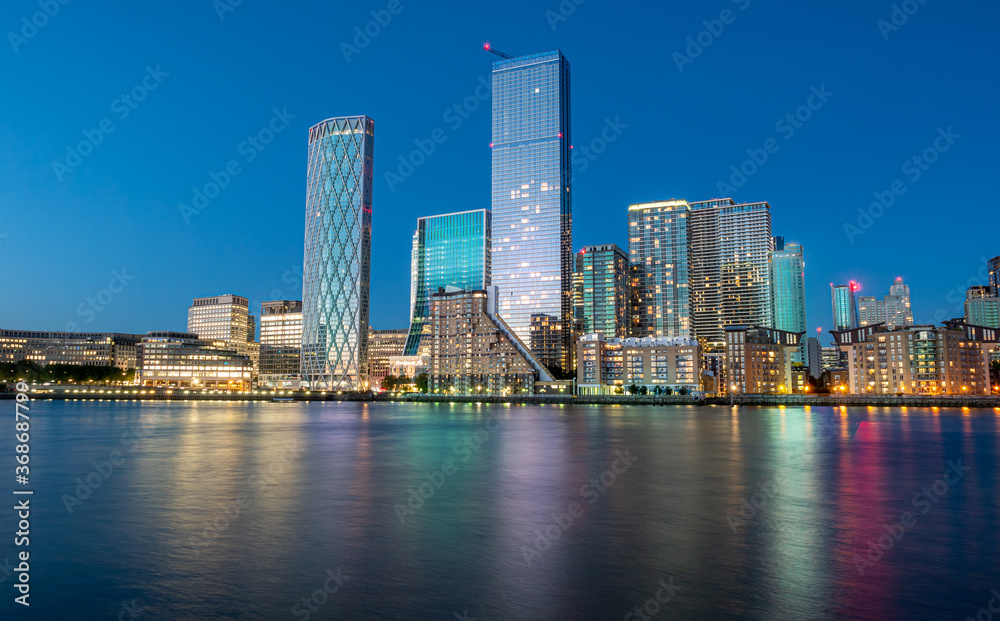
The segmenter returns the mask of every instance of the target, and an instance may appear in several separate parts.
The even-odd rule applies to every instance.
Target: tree
[[[639,387],[635,384],[633,384],[628,387],[628,391],[630,395],[636,395],[639,391]]]
[[[685,396],[689,394],[689,391],[687,387],[681,387],[678,392],[679,395]]]
[[[617,395],[621,395],[625,392],[624,391],[622,386],[616,386],[615,390],[615,394]]]
[[[648,389],[646,386],[643,386],[639,387],[639,394],[642,395],[647,395],[648,393]]]
[[[413,384],[416,384],[418,391],[424,393],[428,393],[429,375],[425,372],[421,372],[415,376]]]
[[[669,396],[673,394],[673,389],[669,387],[664,387],[663,390],[663,394]]]

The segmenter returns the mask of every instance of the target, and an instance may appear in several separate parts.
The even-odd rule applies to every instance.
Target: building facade
[[[771,265],[772,296],[774,311],[774,328],[788,332],[806,332],[806,315],[803,249],[801,245],[791,243],[785,244],[783,237],[775,237]],[[806,342],[803,343],[793,356],[794,363],[804,364],[808,363]]]
[[[254,364],[249,356],[238,354],[227,342],[201,339],[194,333],[161,332],[149,332],[141,341],[138,354],[137,381],[140,386],[188,389],[208,389],[248,391],[253,387]]]
[[[690,283],[691,255],[691,241],[689,229],[691,209],[685,200],[671,200],[631,205],[628,210],[629,259],[633,267],[633,314],[631,336],[642,337],[690,337],[694,335],[691,314]]]
[[[982,286],[976,286],[968,289],[966,293],[965,308],[965,322],[969,324],[993,328],[1000,328],[1000,298],[994,294],[992,287]]]
[[[913,317],[910,299],[910,293],[908,285],[904,284],[902,277],[898,277],[891,287],[889,294],[881,299],[871,296],[859,296],[858,301],[858,328],[878,324],[884,324],[889,328],[903,327],[913,325]]]
[[[445,287],[431,297],[431,319],[432,325],[428,388],[430,392],[473,394],[497,394],[532,393],[536,381],[554,381],[548,371],[532,354],[510,326],[497,314],[498,293],[495,286],[486,290],[468,291]]]
[[[309,131],[305,241],[303,277],[303,327],[300,372],[313,390],[363,391],[369,388],[367,365],[372,208],[374,121],[366,116],[332,118],[313,126]]]
[[[950,323],[943,326],[922,325],[890,329],[882,325],[867,326],[845,331],[832,331],[833,335],[840,349],[846,353],[848,374],[847,391],[851,394],[915,394],[946,395],[989,394],[990,388],[988,365],[990,351],[995,349],[1000,330],[957,323]]]
[[[392,329],[378,330],[370,329],[369,334],[368,361],[370,384],[373,390],[381,390],[381,381],[390,374],[390,358],[402,357],[410,330],[406,329]]]
[[[637,386],[647,394],[661,394],[682,391],[694,392],[701,389],[701,350],[697,340],[691,337],[651,337],[607,338],[597,333],[585,335],[578,341],[577,393],[583,395],[619,394],[632,386]]]
[[[630,300],[629,292],[630,267],[628,254],[615,244],[586,246],[576,255],[577,277],[580,298],[578,314],[582,323],[581,329],[584,334],[599,333],[609,338],[627,336],[629,332]]]
[[[558,339],[546,342],[546,348],[532,352],[547,366],[568,369],[571,363],[573,253],[572,248],[572,213],[570,93],[570,64],[560,51],[552,51],[493,62],[492,72],[492,211],[493,217],[492,284],[499,288],[499,313],[523,342],[529,342],[533,314],[544,314],[557,324]]]
[[[429,332],[427,322],[430,298],[440,287],[451,286],[466,290],[485,290],[491,283],[491,213],[484,209],[472,211],[420,218],[413,239],[413,251],[411,269],[411,318],[409,332],[405,345],[405,355],[410,356],[426,353],[426,347],[421,348],[421,342]]]
[[[301,379],[300,372],[300,356],[302,336],[302,301],[276,300],[261,303],[261,314],[259,380],[260,385],[273,388],[299,388]]]
[[[256,383],[259,373],[259,345],[256,340],[256,319],[250,312],[248,298],[229,294],[211,297],[195,298],[188,310],[187,332],[196,335],[200,339],[208,341],[221,341],[238,354],[249,357],[253,363],[254,372],[253,378]]]
[[[992,289],[994,296],[1000,297],[1000,255],[991,259],[987,263],[989,285]]]
[[[0,363],[16,363],[26,359],[42,366],[50,364],[63,364],[116,367],[125,370],[136,369],[137,344],[142,340],[142,335],[111,333],[89,333],[0,330]]]
[[[834,329],[838,331],[849,330],[858,327],[858,314],[856,300],[856,293],[859,288],[856,282],[852,281],[847,285],[835,285],[831,284],[831,293]]]
[[[728,384],[725,388],[737,394],[778,394],[794,392],[793,363],[792,356],[799,348],[804,332],[789,332],[766,327],[726,326],[726,380]]]

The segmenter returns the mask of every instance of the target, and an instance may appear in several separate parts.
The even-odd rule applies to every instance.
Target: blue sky
[[[981,279],[981,259],[1000,254],[993,183],[1000,132],[996,112],[1000,41],[990,29],[1000,16],[996,2],[899,2],[893,25],[894,3],[856,0],[815,4],[751,0],[663,3],[581,1],[480,3],[363,0],[353,3],[229,1],[53,3],[45,16],[37,1],[7,0],[0,13],[0,255],[7,276],[0,327],[17,329],[142,332],[184,328],[191,298],[232,292],[254,300],[300,297],[308,126],[331,116],[367,114],[376,120],[371,322],[377,329],[407,326],[410,238],[418,216],[490,207],[490,104],[475,97],[481,77],[488,77],[493,57],[480,49],[485,40],[513,55],[560,48],[571,61],[573,142],[578,153],[574,177],[574,246],[614,242],[626,248],[626,208],[629,203],[672,198],[701,200],[727,193],[740,201],[770,201],[775,234],[805,245],[809,326],[830,329],[829,283],[859,279],[866,293],[884,295],[896,275],[910,283],[918,322],[961,315],[960,292]],[[391,185],[384,176],[439,127],[447,138],[403,181]],[[185,216],[180,207],[235,161],[226,187],[199,212]],[[582,154],[603,133],[611,140],[591,160]],[[732,165],[753,173],[732,184]],[[871,210],[876,191],[891,206]],[[354,39],[367,27],[375,37]]]

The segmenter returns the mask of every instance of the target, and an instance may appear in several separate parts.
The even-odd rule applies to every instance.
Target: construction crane
[[[498,50],[493,49],[490,43],[486,42],[483,46],[483,49],[504,59],[509,59],[514,58],[510,55],[505,53]]]

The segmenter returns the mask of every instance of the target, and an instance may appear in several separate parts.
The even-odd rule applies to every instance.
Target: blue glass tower
[[[409,332],[404,350],[404,355],[411,356],[421,353],[420,348],[422,337],[430,327],[427,320],[430,315],[431,296],[441,287],[451,286],[468,291],[483,290],[491,284],[491,214],[487,209],[420,218],[414,235],[411,274],[411,304],[412,312]]]
[[[492,284],[499,287],[499,314],[524,343],[534,343],[532,353],[547,367],[569,369],[572,326],[572,283],[573,275],[570,100],[570,64],[559,50],[500,60],[493,63],[492,150],[492,202],[493,224]],[[530,338],[533,316],[537,324],[542,317],[546,326],[546,338]]]
[[[858,327],[858,315],[856,295],[858,288],[857,282],[851,281],[849,285],[835,285],[831,284],[832,306],[833,310],[834,330],[839,331],[849,330]]]
[[[790,243],[785,245],[783,237],[775,237],[771,263],[771,272],[772,298],[774,309],[774,328],[789,332],[806,332],[806,317],[803,249],[801,245]],[[805,363],[805,343],[803,342],[793,357],[794,362]]]
[[[372,208],[372,192],[374,121],[366,116],[329,118],[309,129],[309,135],[303,288],[302,345],[300,366],[303,377],[314,390],[368,390],[367,361]]]

